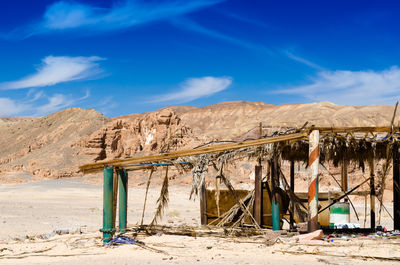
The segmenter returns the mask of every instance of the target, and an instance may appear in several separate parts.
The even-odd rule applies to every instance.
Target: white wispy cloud
[[[270,55],[275,53],[265,46],[261,45],[248,41],[238,38],[233,37],[222,33],[208,28],[201,25],[197,23],[192,20],[185,18],[180,18],[176,19],[172,19],[170,20],[176,27],[196,32],[204,35],[222,40],[230,43],[247,49],[252,51],[264,53]]]
[[[242,22],[249,24],[254,25],[258,27],[267,28],[265,29],[271,28],[271,26],[261,21],[254,19],[253,18],[237,14],[221,9],[217,9],[217,12],[227,17],[229,17]]]
[[[71,107],[76,104],[80,103],[89,97],[90,93],[87,90],[85,95],[80,97],[75,97],[71,95],[59,94],[55,94],[47,97],[43,91],[39,91],[33,95],[27,95],[28,97],[24,99],[0,98],[0,116],[13,116],[18,115],[27,116],[40,116],[49,114],[66,108]]]
[[[342,70],[332,71],[322,71],[311,77],[307,84],[279,90],[273,93],[296,95],[315,101],[330,101],[339,104],[361,105],[378,104],[391,104],[399,99],[400,91],[400,69],[397,65],[388,69],[380,71],[374,71],[370,70],[364,71],[346,71]]]
[[[7,89],[18,89],[36,87],[42,87],[49,86],[64,82],[94,78],[98,77],[103,71],[99,66],[98,62],[105,59],[96,56],[88,57],[73,57],[61,56],[57,57],[53,56],[47,56],[42,60],[42,64],[38,67],[36,73],[25,77],[20,80],[0,83],[0,88],[4,90]]]
[[[37,116],[44,115],[50,113],[52,113],[61,109],[66,108],[74,104],[77,100],[70,98],[68,98],[68,96],[61,94],[55,94],[47,99],[48,102],[40,106],[37,106],[36,109],[35,115]]]
[[[53,32],[78,29],[85,29],[86,34],[93,34],[106,31],[124,29],[156,21],[168,19],[172,17],[182,15],[196,11],[203,8],[217,4],[226,0],[185,0],[163,1],[156,1],[152,2],[143,0],[127,0],[123,1],[115,1],[111,8],[102,8],[91,4],[68,1],[59,1],[52,4],[47,8],[40,22],[16,29],[10,33],[2,36],[6,38],[26,38],[34,35],[47,34]]]
[[[294,54],[294,53],[288,50],[284,50],[283,53],[290,59],[298,62],[308,66],[315,69],[320,70],[325,70],[323,67],[309,60]]]
[[[10,98],[6,98],[2,97],[1,99],[0,97],[0,116],[10,116],[19,114],[25,111],[29,108],[29,104],[28,104],[21,102],[17,102],[17,101]]]
[[[186,80],[180,85],[180,89],[177,91],[158,96],[149,102],[155,103],[160,102],[183,103],[189,102],[199,98],[210,96],[226,89],[232,84],[232,77],[215,77],[208,76],[200,78],[190,78]]]

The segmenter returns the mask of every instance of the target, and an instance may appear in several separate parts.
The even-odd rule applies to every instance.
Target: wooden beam
[[[192,156],[196,155],[221,152],[229,150],[234,150],[242,148],[253,147],[273,143],[291,140],[299,140],[303,139],[308,135],[306,131],[304,132],[284,135],[273,137],[254,140],[241,142],[237,143],[232,143],[208,147],[204,147],[196,149],[186,150],[179,151],[155,155],[146,156],[114,160],[88,164],[80,166],[80,170],[86,171],[101,170],[106,166],[121,166],[125,165],[155,162],[162,161],[168,159],[174,159],[180,157]]]
[[[370,127],[311,127],[307,129],[312,130],[318,130],[322,133],[330,132],[337,133],[358,132],[378,132],[376,133],[383,132],[388,132],[388,133],[392,131],[392,127],[390,126],[384,126],[378,127],[372,126]],[[393,129],[394,131],[399,130],[400,126],[394,126]]]
[[[295,184],[294,180],[295,178],[295,173],[294,160],[290,161],[290,188],[294,194],[295,186],[294,186]],[[291,204],[290,221],[290,228],[293,229],[294,227],[294,202],[295,201],[291,200]]]
[[[263,206],[262,204],[263,200],[262,179],[262,166],[255,166],[255,197],[253,211],[253,215],[255,220],[259,226],[262,226]]]
[[[344,157],[341,162],[341,188],[343,192],[347,192],[348,190],[348,162]]]
[[[374,174],[374,161],[372,158],[369,162],[370,174],[370,217],[371,229],[375,229],[375,193]]]
[[[112,219],[112,228],[116,228],[116,214],[117,210],[118,192],[118,180],[119,170],[118,168],[114,168],[113,181],[113,202]]]
[[[200,194],[200,213],[201,225],[207,225],[208,223],[207,211],[206,188],[204,181],[201,187]]]

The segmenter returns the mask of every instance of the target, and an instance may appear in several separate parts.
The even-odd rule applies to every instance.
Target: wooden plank
[[[262,206],[263,197],[262,184],[262,166],[255,166],[255,197],[253,211],[253,215],[255,220],[260,227],[262,224]]]
[[[318,130],[322,132],[344,133],[351,132],[378,132],[376,133],[383,132],[388,132],[388,133],[392,131],[392,127],[388,126],[384,126],[378,127],[373,126],[369,127],[314,127],[308,128],[314,130]],[[399,130],[400,126],[394,126],[393,129],[394,131]]]
[[[201,187],[200,194],[200,213],[201,225],[207,225],[208,221],[207,220],[207,212],[206,214],[207,207],[206,190],[205,184],[204,181]]]
[[[80,167],[80,169],[84,171],[97,170],[101,170],[106,165],[121,166],[125,165],[155,162],[162,161],[166,159],[174,159],[180,157],[191,156],[203,154],[220,152],[230,150],[234,150],[242,148],[252,147],[259,146],[267,144],[291,140],[300,140],[304,138],[309,134],[305,130],[304,132],[285,135],[248,141],[241,142],[237,143],[232,143],[220,145],[209,147],[204,147],[196,149],[186,150],[155,155],[146,156],[123,159],[107,161],[96,163],[87,164]]]
[[[347,192],[348,190],[348,161],[346,159],[342,159],[341,164],[341,188],[343,192]]]
[[[295,183],[294,182],[295,178],[295,174],[294,161],[290,161],[290,188],[294,194],[295,186],[294,188]],[[295,201],[291,200],[291,204],[290,219],[290,228],[293,229],[294,227],[294,202]]]
[[[336,199],[341,196],[344,195],[344,192],[340,191],[330,191],[328,192],[319,192],[319,199],[322,200],[329,200],[329,195],[331,198],[332,199]],[[295,192],[296,196],[301,200],[303,201],[307,201],[308,197],[308,192]],[[369,195],[370,193],[370,191],[366,190],[368,191],[354,191],[349,194],[349,195],[364,196]]]
[[[370,219],[371,229],[375,229],[375,193],[374,174],[374,161],[372,160],[369,161],[370,173]]]
[[[116,213],[117,209],[118,193],[118,183],[119,171],[118,169],[114,169],[113,180],[113,210],[112,223],[112,227],[115,228],[116,228]]]

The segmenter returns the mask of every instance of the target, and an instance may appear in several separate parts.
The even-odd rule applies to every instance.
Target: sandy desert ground
[[[276,264],[280,263],[291,264],[394,264],[400,261],[400,239],[380,239],[362,238],[336,239],[332,242],[319,241],[299,244],[294,238],[282,236],[277,239],[275,244],[267,244],[266,237],[238,238],[197,237],[169,235],[138,236],[145,244],[145,248],[135,245],[127,245],[115,247],[103,247],[101,239],[101,234],[98,230],[102,224],[102,186],[89,184],[102,179],[98,177],[73,178],[35,182],[28,181],[24,184],[4,184],[0,186],[0,225],[0,264]],[[194,226],[199,225],[199,202],[188,200],[189,186],[175,185],[170,188],[170,201],[169,206],[161,223],[173,226],[185,225]],[[136,225],[140,220],[143,203],[144,187],[131,187],[129,191],[128,225]],[[153,186],[149,191],[149,196],[145,223],[149,223],[153,216],[160,186]],[[55,230],[71,232],[61,235],[51,233]]]

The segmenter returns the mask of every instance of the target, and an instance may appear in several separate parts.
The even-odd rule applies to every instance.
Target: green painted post
[[[127,224],[127,198],[128,186],[127,188],[128,180],[128,175],[126,170],[124,169],[123,169],[118,171],[119,179],[118,188],[119,186],[119,232],[124,233],[122,232],[126,232]]]
[[[278,192],[277,192],[279,180],[279,169],[278,158],[276,154],[274,154],[274,157],[271,162],[271,176],[272,196],[271,204],[272,210],[272,227],[273,231],[277,231],[281,229],[280,226],[280,207],[278,197]]]
[[[99,231],[103,232],[103,242],[108,242],[112,239],[113,233],[115,230],[112,223],[113,217],[113,167],[108,167],[104,169],[104,173],[103,175],[104,179],[103,186],[103,228]]]
[[[272,200],[272,227],[273,231],[276,231],[280,230],[280,210],[279,201],[275,200]]]

